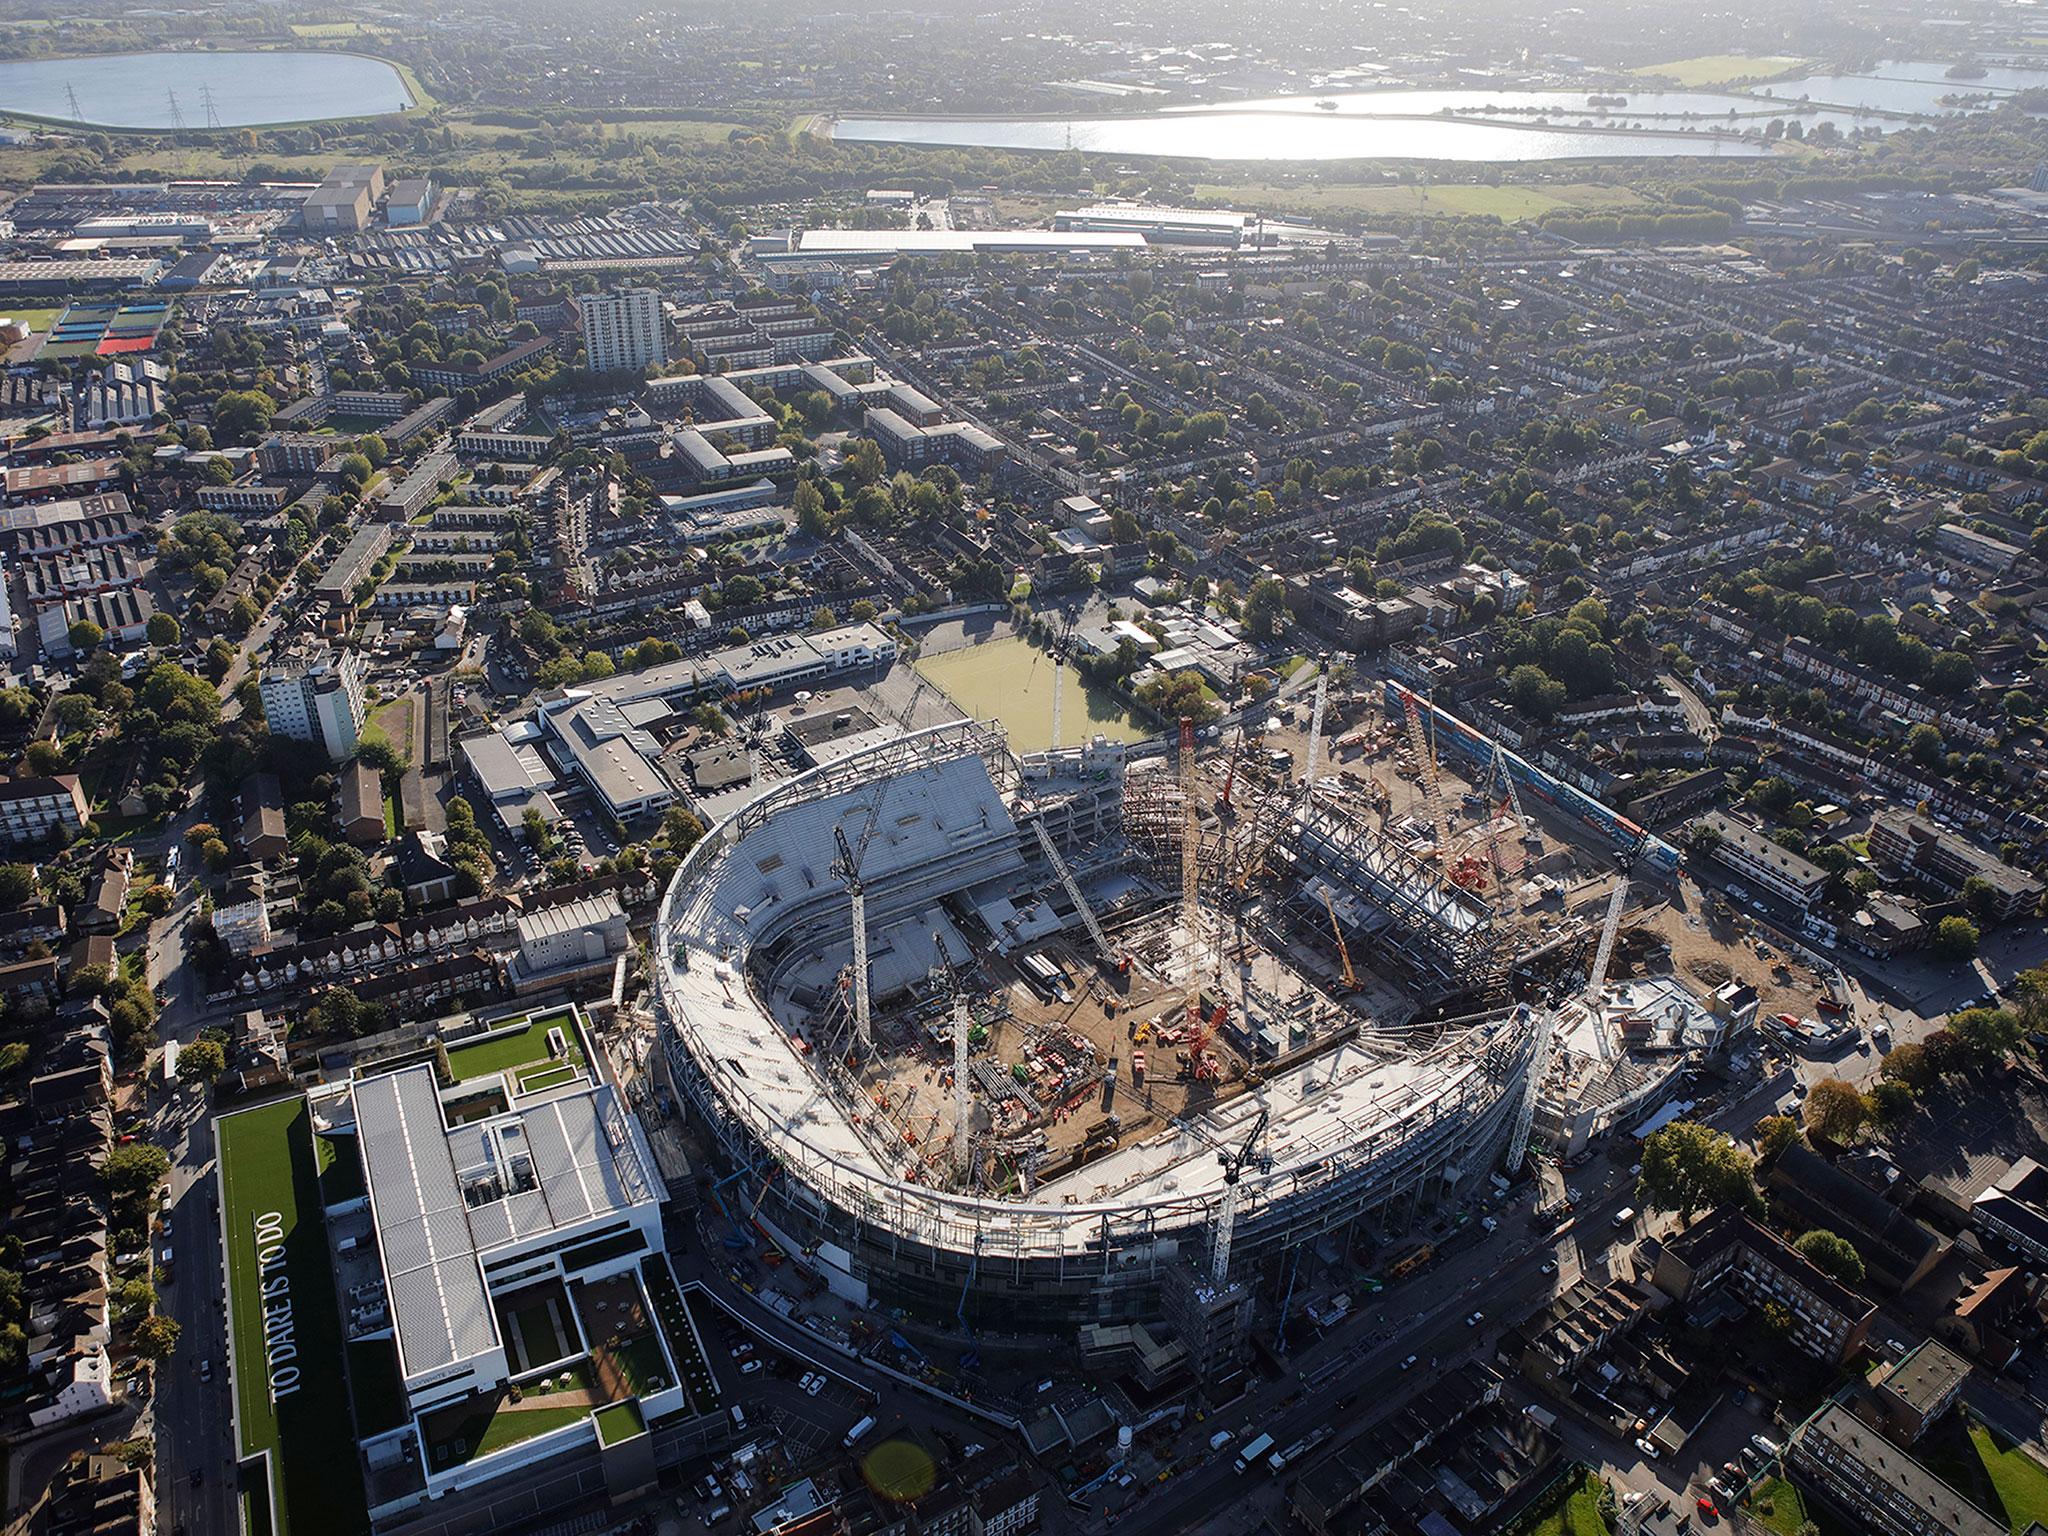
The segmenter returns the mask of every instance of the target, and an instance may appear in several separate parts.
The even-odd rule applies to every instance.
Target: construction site
[[[736,1212],[806,1259],[841,1294],[941,1319],[998,1311],[1009,1326],[1058,1328],[1172,1315],[1185,1347],[1203,1356],[1241,1344],[1261,1265],[1317,1241],[1368,1250],[1523,1159],[1559,1032],[1558,991],[1595,993],[1612,955],[1637,846],[1614,849],[1624,869],[1598,924],[1543,902],[1581,853],[1554,847],[1524,809],[1514,762],[1499,753],[1461,781],[1438,758],[1437,723],[1413,695],[1389,709],[1370,693],[1331,703],[1328,671],[1318,675],[1304,731],[1278,715],[1202,739],[1191,723],[1155,742],[1057,745],[1019,759],[994,727],[963,720],[879,742],[779,783],[710,830],[676,875],[655,930],[668,1074],[712,1131]]]

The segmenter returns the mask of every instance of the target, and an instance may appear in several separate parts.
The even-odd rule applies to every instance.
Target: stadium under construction
[[[1391,822],[1369,779],[1320,775],[1321,693],[1303,774],[1266,770],[1244,751],[1199,765],[1194,734],[1128,747],[1102,740],[1017,759],[996,727],[964,720],[888,740],[780,782],[712,828],[690,852],[663,900],[655,946],[668,1071],[710,1133],[737,1206],[846,1296],[941,1319],[1052,1329],[1168,1316],[1192,1353],[1229,1346],[1263,1263],[1323,1242],[1368,1244],[1480,1189],[1529,1134],[1532,1064],[1553,1037],[1546,1011],[1509,1002],[1506,987],[1519,944],[1490,899]],[[1496,891],[1510,884],[1494,837]]]

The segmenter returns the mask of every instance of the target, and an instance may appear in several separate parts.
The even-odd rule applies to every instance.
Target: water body
[[[850,141],[1027,150],[1079,149],[1087,152],[1228,160],[1327,160],[1395,158],[1469,162],[1505,162],[1603,158],[1696,157],[1753,158],[1770,152],[1764,144],[1694,131],[1574,131],[1446,118],[1412,118],[1310,110],[1302,111],[1185,110],[1130,117],[1054,119],[924,119],[840,118],[833,137]]]
[[[2000,96],[2024,89],[2048,87],[2048,70],[1986,66],[1981,78],[1955,79],[1947,77],[1948,63],[1921,60],[1887,62],[1866,73],[1814,75],[1755,87],[1755,94],[1786,100],[1805,98],[1834,105],[1875,111],[1945,115],[1968,109],[1942,104],[1941,98],[1953,96]]]
[[[353,54],[308,51],[248,52],[190,51],[0,62],[0,110],[103,127],[149,129],[210,126],[243,127],[386,114],[410,109],[416,102],[397,69],[385,61]]]
[[[1934,118],[1967,109],[1941,104],[1943,96],[1996,96],[2048,84],[2048,70],[1988,67],[1982,79],[1950,80],[1946,63],[1896,60],[1864,73],[1807,76],[1744,92],[1630,90],[1619,87],[1580,91],[1385,88],[1176,106],[1134,116],[1000,119],[848,117],[836,123],[833,136],[851,141],[1030,150],[1078,149],[1091,152],[1230,160],[1319,160],[1389,158],[1482,162],[1673,156],[1751,158],[1770,152],[1764,143],[1729,138],[1795,115],[1807,132],[1826,122],[1845,132],[1910,126],[1905,114]]]

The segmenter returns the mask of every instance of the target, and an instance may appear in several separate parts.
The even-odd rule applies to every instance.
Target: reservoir
[[[1028,150],[1063,150],[1225,160],[1411,159],[1466,162],[1507,162],[1602,158],[1703,157],[1748,158],[1771,152],[1759,135],[1773,121],[1797,121],[1807,133],[1826,122],[1844,133],[1886,131],[1993,103],[2017,90],[2048,85],[2048,71],[1992,65],[1968,79],[1951,78],[1942,62],[1902,61],[1882,64],[1866,73],[1811,75],[1737,91],[1687,91],[1604,87],[1586,90],[1382,88],[1192,104],[1132,115],[1025,118],[945,118],[845,117],[834,124],[833,137],[849,141]]]
[[[1706,132],[1703,124],[1658,131],[1625,129],[1573,130],[1461,118],[1384,116],[1370,113],[1317,111],[1309,110],[1180,110],[1140,116],[1057,119],[938,119],[842,118],[834,125],[833,138],[847,141],[1059,151],[1069,148],[1090,152],[1230,160],[1328,160],[1378,158],[1479,162],[1679,156],[1750,158],[1770,153],[1762,142]]]
[[[397,69],[386,61],[353,54],[308,51],[230,52],[191,51],[0,62],[0,112],[16,112],[56,121],[116,128],[157,129],[255,126],[387,114],[412,108],[415,100]]]

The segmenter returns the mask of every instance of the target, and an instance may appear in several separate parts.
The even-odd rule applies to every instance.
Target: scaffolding
[[[1377,916],[1367,936],[1378,951],[1398,957],[1425,987],[1447,997],[1487,999],[1503,992],[1513,952],[1507,935],[1497,927],[1491,905],[1451,881],[1440,867],[1418,857],[1367,824],[1360,816],[1334,803],[1306,801],[1277,850],[1298,875],[1316,874],[1363,903]]]

